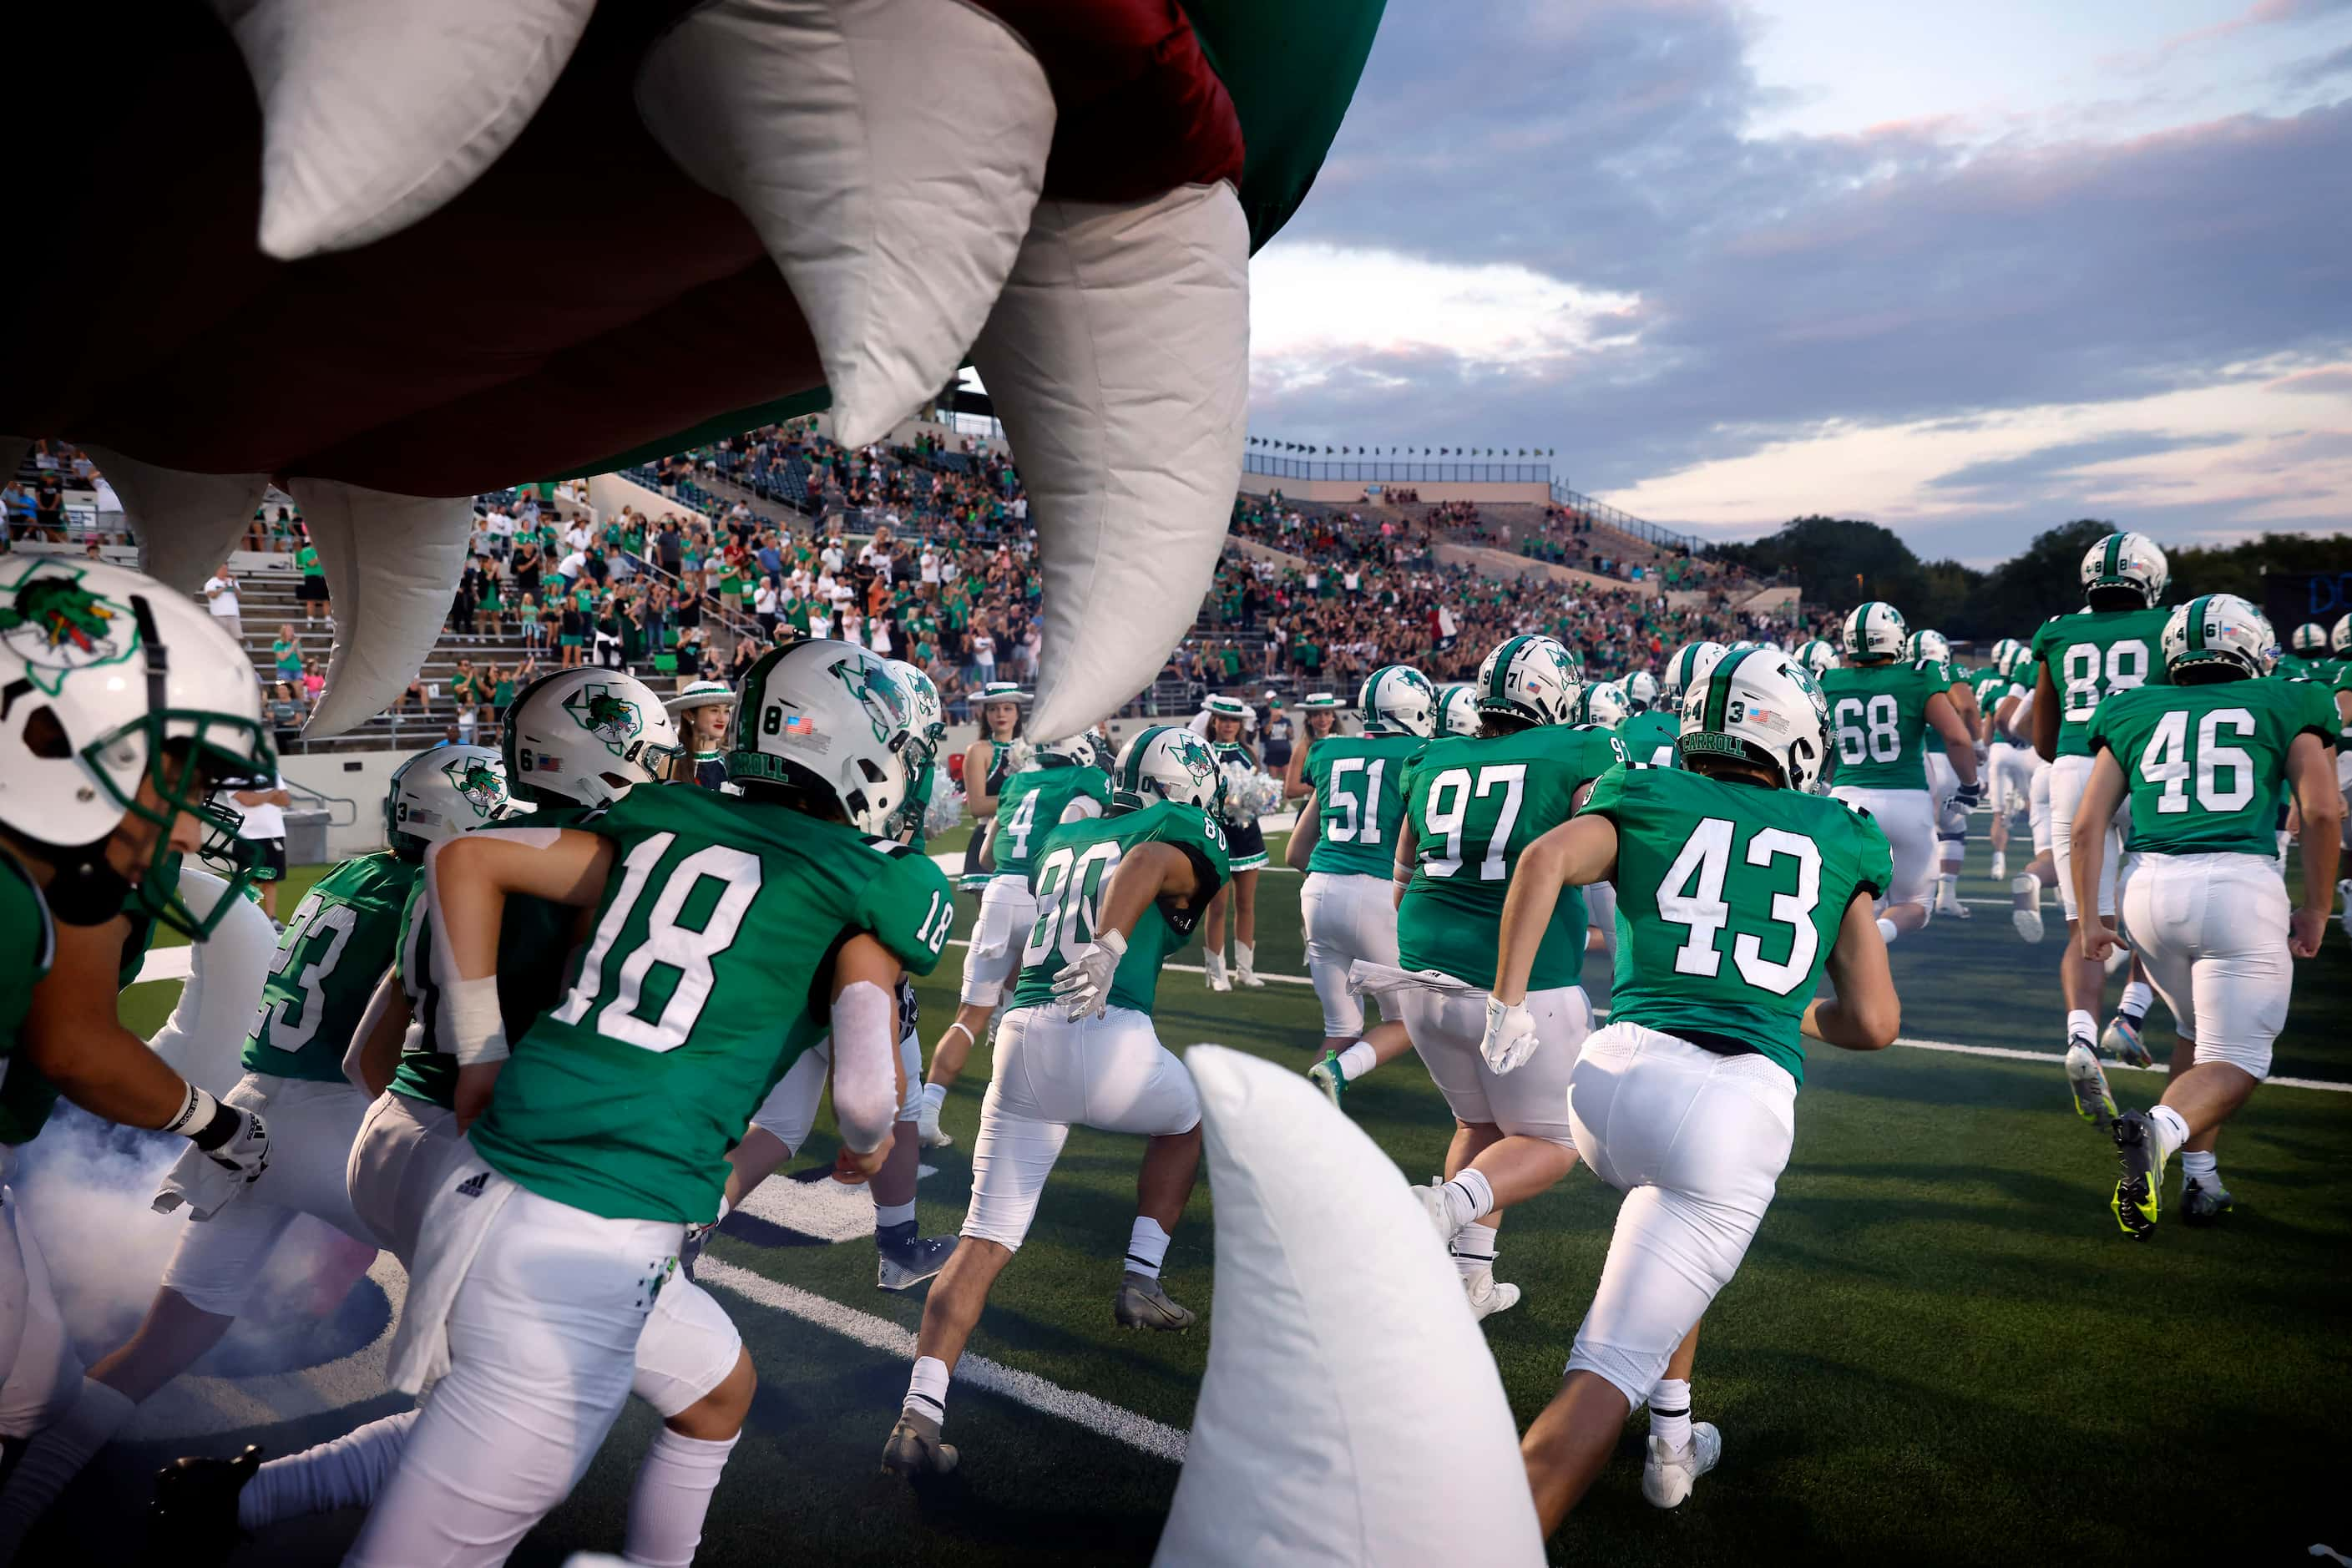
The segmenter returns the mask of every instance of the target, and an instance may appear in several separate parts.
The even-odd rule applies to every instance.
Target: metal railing
[[[1552,468],[1549,462],[1446,461],[1287,458],[1244,449],[1244,471],[1269,477],[1309,480],[1390,483],[1484,482],[1552,483]]]
[[[1595,521],[1663,550],[1685,549],[1696,554],[1706,547],[1706,540],[1664,529],[1569,488],[1563,481],[1553,481],[1549,488],[1555,503],[1591,517]]]

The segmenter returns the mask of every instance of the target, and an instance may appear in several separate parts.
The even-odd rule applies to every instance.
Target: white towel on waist
[[[1349,979],[1352,988],[1377,998],[1412,987],[1449,994],[1475,992],[1480,989],[1457,978],[1433,970],[1409,970],[1360,959],[1350,963]]]

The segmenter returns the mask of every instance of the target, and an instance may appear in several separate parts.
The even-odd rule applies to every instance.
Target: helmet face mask
[[[2101,595],[2135,597],[2142,608],[2157,605],[2168,584],[2168,563],[2163,552],[2150,540],[2136,532],[2120,531],[2105,536],[2088,550],[2081,562],[2080,575],[2087,601],[2095,601]]]
[[[1365,680],[1360,691],[1359,710],[1365,733],[1406,733],[1426,738],[1435,733],[1437,716],[1437,693],[1421,671],[1410,666],[1390,665],[1375,669]]]

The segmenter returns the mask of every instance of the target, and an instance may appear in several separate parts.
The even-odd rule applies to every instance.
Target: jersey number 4
[[[642,840],[622,859],[623,884],[600,919],[572,991],[552,1015],[561,1023],[578,1026],[596,1015],[591,1029],[602,1037],[658,1052],[671,1051],[688,1041],[716,983],[711,960],[730,946],[761,883],[761,864],[756,856],[731,847],[711,845],[687,857],[665,879],[637,942],[619,965],[612,995],[600,1003],[606,967],[665,854],[677,840],[674,833],[659,833]],[[677,979],[657,1016],[649,1020],[638,1015],[647,981],[657,964],[676,973]],[[698,883],[707,877],[722,883],[721,892],[698,930],[678,922]]]
[[[1666,923],[1686,927],[1689,937],[1674,955],[1675,973],[1710,978],[1718,975],[1723,957],[1717,944],[1732,911],[1724,896],[1724,884],[1734,850],[1735,825],[1727,818],[1702,819],[1673,863],[1656,896],[1660,918]],[[1794,891],[1771,895],[1770,921],[1790,931],[1789,957],[1780,963],[1765,958],[1759,935],[1739,932],[1733,944],[1733,960],[1747,984],[1777,995],[1788,995],[1810,976],[1819,948],[1819,936],[1811,918],[1820,900],[1821,852],[1811,839],[1778,828],[1761,828],[1750,836],[1742,858],[1748,866],[1764,868],[1785,856],[1798,863],[1798,885]]]

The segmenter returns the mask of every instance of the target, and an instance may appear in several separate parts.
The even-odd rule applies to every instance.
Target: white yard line
[[[1185,1432],[1108,1403],[977,1355],[966,1354],[957,1363],[954,1383],[1003,1396],[1021,1405],[1068,1421],[1153,1457],[1181,1465],[1189,1437]],[[697,1283],[713,1286],[911,1363],[916,1343],[913,1333],[896,1323],[708,1256],[696,1266]]]

